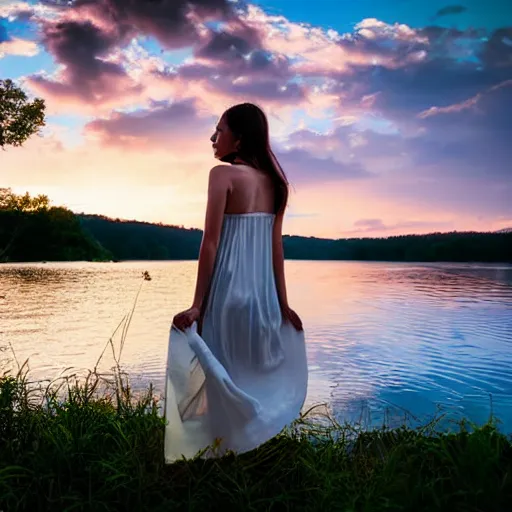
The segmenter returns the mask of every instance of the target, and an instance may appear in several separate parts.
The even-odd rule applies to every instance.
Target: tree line
[[[65,208],[51,206],[46,196],[17,195],[6,189],[0,189],[0,262],[63,261],[182,260],[197,260],[203,232],[198,229],[188,229],[176,226],[110,218],[99,215],[76,214]],[[409,235],[380,238],[327,239],[284,235],[283,241],[286,259],[428,262],[444,261],[449,262],[512,262],[512,233],[451,232],[422,235]]]
[[[311,237],[283,236],[284,251],[286,259],[322,260],[362,260],[426,262],[440,261],[457,262],[512,262],[512,233],[451,232],[422,235],[408,235],[379,238],[326,239]],[[80,215],[81,223],[85,230],[118,259],[153,260],[197,259],[202,235],[201,230],[115,219],[94,215]]]

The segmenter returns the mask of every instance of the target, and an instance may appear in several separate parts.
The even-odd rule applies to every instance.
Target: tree
[[[85,231],[79,218],[69,208],[52,206],[49,199],[46,195],[31,196],[28,192],[22,195],[15,194],[10,188],[0,188],[0,262],[13,261],[27,261],[108,260],[112,260],[112,254],[100,245],[101,244]]]
[[[22,234],[27,225],[27,218],[25,214],[30,213],[47,212],[51,203],[47,195],[40,195],[32,197],[28,192],[23,195],[17,195],[8,188],[0,188],[0,213],[4,212],[8,215],[3,218],[4,222],[0,226],[0,237],[4,243],[0,243],[0,262],[4,259],[6,254],[11,250],[15,242]],[[11,221],[6,224],[6,220]],[[8,230],[8,234],[3,231]]]
[[[0,188],[0,210],[7,210],[21,212],[35,212],[49,209],[50,201],[47,195],[39,195],[32,198],[28,192],[23,195],[18,195],[12,192],[12,190],[8,188]]]
[[[45,124],[45,111],[46,107],[43,99],[37,98],[30,102],[26,93],[20,88],[16,86],[11,79],[0,80],[0,148],[5,148],[5,146],[20,146],[32,135],[38,132]]]

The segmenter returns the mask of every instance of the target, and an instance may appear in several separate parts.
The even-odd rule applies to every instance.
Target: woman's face
[[[222,116],[218,123],[215,131],[210,140],[212,142],[215,158],[220,159],[236,151],[237,151],[238,141],[225,121],[224,116]]]

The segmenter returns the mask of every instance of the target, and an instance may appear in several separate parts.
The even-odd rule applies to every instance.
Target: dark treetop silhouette
[[[20,261],[125,260],[197,260],[202,234],[202,230],[128,220],[112,219],[104,216],[76,214],[65,208],[51,207],[47,196],[18,196],[7,189],[0,189],[0,261]],[[355,238],[338,240],[296,236],[284,236],[283,241],[286,259],[319,260],[356,260],[430,262],[436,261],[483,262],[512,262],[512,232],[503,231],[494,233],[460,232],[396,236],[385,238]]]

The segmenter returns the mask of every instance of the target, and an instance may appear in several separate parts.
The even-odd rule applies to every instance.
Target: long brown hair
[[[262,109],[252,103],[241,103],[233,106],[224,112],[223,116],[229,128],[239,140],[240,144],[236,156],[256,168],[268,173],[274,181],[275,187],[275,213],[283,213],[287,204],[289,192],[289,183],[283,170],[271,148],[270,144],[268,120]]]

